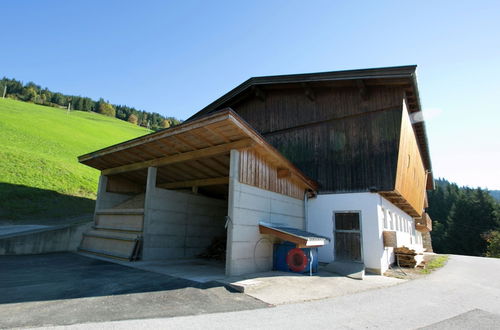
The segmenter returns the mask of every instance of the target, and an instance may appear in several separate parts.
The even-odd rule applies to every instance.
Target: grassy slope
[[[150,131],[123,121],[94,113],[75,111],[68,114],[65,110],[6,99],[0,99],[0,220],[61,217],[75,215],[92,211],[93,201],[97,187],[98,171],[77,163],[77,156],[101,148],[126,140],[149,133]]]

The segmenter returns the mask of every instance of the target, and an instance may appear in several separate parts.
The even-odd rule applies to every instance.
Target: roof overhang
[[[255,93],[255,88],[260,88],[283,87],[293,85],[298,85],[308,88],[314,88],[315,85],[330,84],[333,86],[359,86],[360,83],[367,86],[400,86],[404,89],[409,113],[412,114],[422,111],[421,106],[416,75],[416,65],[405,66],[389,67],[354,70],[299,74],[256,77],[251,78],[241,84],[210,104],[189,118],[187,122],[197,119],[220,109],[233,106],[249,93]],[[432,168],[426,132],[425,122],[422,120],[412,123],[425,168],[429,172],[427,185],[427,189],[434,189],[434,183],[432,175]]]
[[[159,180],[156,185],[170,189],[176,189],[203,186],[227,185],[229,172],[229,154],[230,150],[252,149],[264,156],[269,163],[277,167],[289,170],[296,181],[300,182],[304,189],[317,191],[317,183],[307,177],[273,147],[258,133],[231,109],[226,109],[213,114],[167,129],[121,143],[80,156],[78,160],[82,163],[101,171],[101,175],[114,176],[120,176],[138,183],[145,182],[148,167],[157,167]]]
[[[329,243],[330,239],[326,237],[302,230],[285,226],[287,225],[268,223],[260,221],[259,226],[259,232],[262,234],[268,234],[274,236],[283,240],[291,242],[297,245],[297,247],[304,248],[318,247],[323,246]]]

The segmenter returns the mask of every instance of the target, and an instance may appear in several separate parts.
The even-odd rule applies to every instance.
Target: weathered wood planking
[[[305,94],[303,89],[268,90],[264,101],[254,97],[241,100],[238,104],[233,105],[233,109],[266,138],[266,140],[297,166],[303,173],[320,183],[320,193],[366,191],[371,189],[384,190],[394,190],[398,152],[401,114],[404,91],[400,87],[368,87],[368,100],[363,100],[357,88],[328,88],[322,87],[314,89],[316,101],[312,102]]]
[[[267,161],[266,158],[254,150],[240,150],[239,173],[239,181],[242,183],[254,186],[263,189],[286,195],[298,199],[303,199],[305,191],[309,188],[291,175],[286,177],[278,177],[278,172],[280,169]]]

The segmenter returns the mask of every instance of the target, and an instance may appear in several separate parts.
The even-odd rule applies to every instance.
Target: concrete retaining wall
[[[99,179],[98,190],[96,202],[95,210],[109,209],[119,204],[120,204],[134,196],[134,194],[124,194],[111,192],[107,192],[106,189],[108,180],[107,176],[101,175]]]
[[[89,230],[94,222],[70,225],[56,226],[0,237],[0,255],[42,254],[44,253],[70,251],[75,251],[81,242],[83,232]]]
[[[144,228],[143,260],[156,260],[194,257],[203,252],[215,237],[225,235],[225,217],[227,213],[227,201],[198,195],[153,187],[147,191],[147,205]]]
[[[231,219],[228,234],[228,247],[226,265],[226,274],[231,276],[271,270],[274,238],[267,235],[260,235],[258,226],[260,221],[285,224],[298,229],[305,229],[304,214],[304,201],[241,183],[238,180],[238,152],[234,150],[231,153],[231,165],[228,213]]]

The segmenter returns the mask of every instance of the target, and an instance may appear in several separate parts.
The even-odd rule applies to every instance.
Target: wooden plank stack
[[[228,237],[225,236],[221,237],[217,237],[213,239],[211,245],[206,248],[204,252],[198,255],[198,257],[205,259],[221,260],[225,260],[226,256],[226,250],[227,238]]]
[[[414,268],[417,266],[417,262],[415,258],[415,257],[418,253],[414,250],[403,246],[403,247],[394,248],[394,252],[396,257],[397,264],[402,267],[405,267]]]

